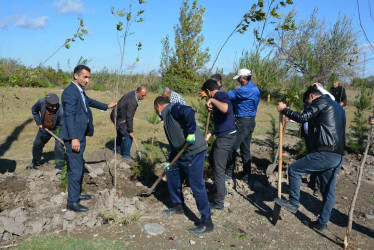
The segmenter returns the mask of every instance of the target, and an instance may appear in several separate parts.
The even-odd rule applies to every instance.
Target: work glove
[[[164,169],[165,171],[169,170],[169,167],[170,163],[168,162],[166,162],[165,166],[164,164]]]
[[[187,143],[192,144],[195,142],[195,134],[188,134],[187,138],[186,139]]]
[[[201,98],[208,97],[205,91],[201,91],[203,92],[199,92],[201,93],[199,94]]]

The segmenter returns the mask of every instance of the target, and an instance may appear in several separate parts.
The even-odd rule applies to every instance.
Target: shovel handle
[[[206,123],[205,130],[204,138],[207,136],[208,132],[209,125],[211,113],[211,110],[209,110],[207,115],[207,119]]]
[[[64,144],[64,143],[62,139],[60,138],[47,128],[44,128],[45,132],[46,131],[53,137],[61,143],[62,143],[63,146]]]
[[[186,142],[178,154],[174,157],[172,161],[170,162],[169,167],[173,165],[179,158],[183,153],[189,145],[190,144]],[[154,184],[152,186],[147,192],[146,195],[148,196],[153,192],[155,188],[161,180],[166,174],[166,171],[163,171],[163,172],[158,178]]]
[[[282,166],[283,160],[282,156],[283,146],[283,115],[280,111],[279,114],[279,149],[278,172],[278,198],[281,198],[281,189],[282,171]]]
[[[137,150],[139,150],[138,144],[136,139],[134,135],[133,139],[136,145]]]

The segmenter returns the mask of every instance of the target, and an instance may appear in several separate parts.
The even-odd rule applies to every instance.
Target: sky
[[[44,65],[55,69],[59,68],[65,71],[71,71],[77,63],[81,57],[90,60],[88,64],[94,72],[99,71],[105,68],[113,72],[119,69],[121,60],[116,28],[117,20],[111,13],[110,8],[127,10],[131,0],[0,0],[0,58],[10,58],[18,60],[27,67],[34,67],[45,61],[51,55],[69,38],[75,33],[79,25],[78,17],[83,19],[88,35],[84,36],[84,41],[78,40],[72,44],[70,49],[61,48]],[[148,73],[153,70],[158,72],[162,48],[161,40],[168,34],[173,46],[174,32],[173,28],[178,21],[182,0],[148,0],[141,7],[145,11],[143,15],[144,23],[133,23],[126,45],[124,68],[124,73]],[[203,17],[204,21],[202,33],[205,37],[203,48],[208,47],[212,59],[207,65],[208,70],[212,65],[213,60],[226,39],[240,21],[244,13],[248,11],[255,0],[199,0],[198,3],[206,9]],[[335,23],[340,14],[345,14],[352,19],[353,28],[359,33],[357,38],[360,49],[365,55],[366,59],[374,58],[373,50],[369,49],[361,29],[359,20],[356,0],[294,0],[294,7],[298,13],[297,20],[308,19],[314,8],[319,7],[319,18],[327,20],[325,25],[329,26]],[[235,33],[225,46],[214,67],[222,68],[225,74],[235,71],[234,64],[241,56],[243,52],[253,48],[253,32],[248,32],[244,34]],[[359,0],[361,11],[361,19],[370,40],[374,43],[374,20],[370,18],[369,3],[374,11],[374,0]],[[358,76],[367,76],[374,75],[374,59],[360,65]],[[143,46],[141,51],[137,52],[136,45],[140,41]],[[138,0],[134,0],[133,8],[137,11],[139,7]],[[140,60],[133,67],[137,56]],[[286,13],[286,9],[280,12]]]

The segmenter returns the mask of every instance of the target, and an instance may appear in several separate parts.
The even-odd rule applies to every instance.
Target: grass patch
[[[138,212],[133,214],[128,214],[124,216],[120,216],[118,212],[106,210],[101,213],[104,223],[115,224],[121,224],[125,225],[132,224],[136,224],[138,223],[141,216],[141,213]]]
[[[91,239],[89,240],[74,238],[69,235],[64,236],[50,235],[44,236],[34,236],[27,239],[21,243],[16,247],[19,249],[81,249],[79,250],[88,249],[123,249],[127,246],[125,242],[114,241],[102,239]]]

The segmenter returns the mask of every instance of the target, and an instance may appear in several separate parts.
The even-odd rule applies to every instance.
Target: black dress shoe
[[[177,204],[175,207],[171,208],[168,209],[163,211],[163,214],[171,215],[174,214],[183,214],[184,212],[183,205],[181,204]]]
[[[197,224],[197,227],[190,229],[189,228],[189,232],[196,234],[208,233],[214,231],[214,226],[212,222],[211,218],[211,216],[207,222],[199,223],[194,223]]]
[[[91,195],[87,194],[81,194],[79,198],[81,200],[90,200],[91,199]]]
[[[70,205],[67,205],[67,209],[71,210],[75,212],[85,212],[89,210],[88,208],[82,205],[78,202],[76,202]]]
[[[319,220],[315,221],[314,221],[309,224],[309,225],[311,228],[323,233],[327,232],[328,231],[327,224],[321,224],[317,221]]]

